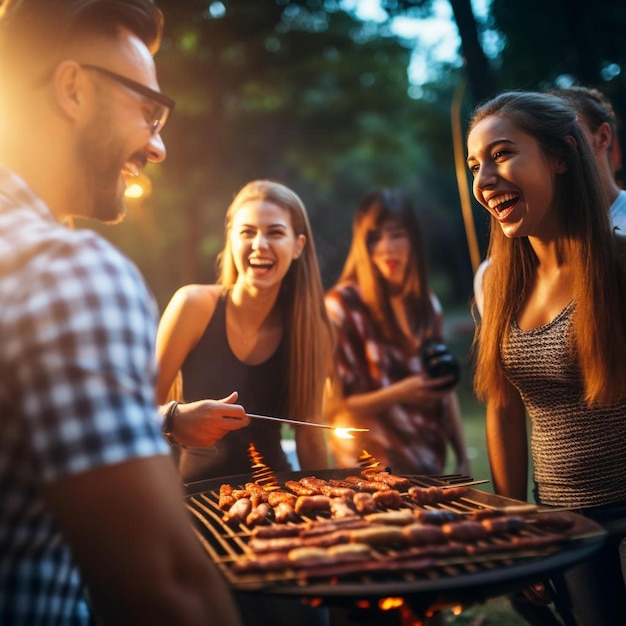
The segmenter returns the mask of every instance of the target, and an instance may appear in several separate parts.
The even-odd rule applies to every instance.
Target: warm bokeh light
[[[152,189],[152,183],[150,179],[147,175],[141,173],[136,176],[126,178],[127,186],[124,195],[127,199],[136,199],[145,198],[151,195]]]
[[[353,432],[365,432],[369,429],[355,428],[334,428],[333,431],[334,435],[340,438],[347,439],[354,439]]]
[[[345,439],[353,439],[354,437],[353,435],[349,433],[349,429],[340,428],[336,428],[334,431],[335,436]]]

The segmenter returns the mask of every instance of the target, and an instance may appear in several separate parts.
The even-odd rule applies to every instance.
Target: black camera
[[[458,361],[454,355],[450,353],[446,345],[434,339],[429,339],[422,345],[422,359],[425,370],[430,378],[434,379],[439,378],[453,376],[453,379],[443,385],[442,388],[450,388],[456,386],[460,379],[460,366]]]

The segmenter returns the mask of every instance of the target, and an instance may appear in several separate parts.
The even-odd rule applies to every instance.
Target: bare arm
[[[322,429],[304,426],[295,428],[295,437],[298,459],[302,470],[306,470],[325,469],[329,467],[326,443]]]
[[[172,460],[167,456],[136,459],[67,478],[45,487],[45,496],[73,553],[85,580],[97,615],[104,624],[117,626],[142,624],[187,626],[213,624],[227,626],[241,624],[229,588],[193,533],[190,520],[182,504],[182,495]]]
[[[166,307],[159,322],[156,340],[156,358],[158,371],[157,380],[157,399],[160,404],[165,403],[169,390],[189,353],[202,335],[213,314],[219,294],[219,290],[216,286],[198,285],[188,285],[181,288],[175,293]]]
[[[526,501],[527,496],[528,453],[525,408],[519,395],[513,386],[507,382],[507,400],[504,406],[495,407],[487,403],[486,420],[486,438],[494,489],[496,493],[517,499]]]
[[[157,334],[156,347],[158,375],[157,380],[157,398],[160,404],[166,401],[169,390],[189,353],[204,331],[213,314],[221,290],[219,286],[189,285],[178,290],[171,299],[161,318]],[[196,447],[207,447],[214,444],[230,431],[246,427],[249,423],[242,406],[236,403],[238,393],[234,392],[227,397],[220,400],[209,399],[178,405],[174,420],[173,436],[180,444]]]
[[[451,392],[449,396],[444,402],[446,402],[446,409],[448,417],[447,429],[449,442],[455,454],[456,459],[455,470],[458,474],[470,475],[470,468],[465,441],[460,409],[456,392]]]

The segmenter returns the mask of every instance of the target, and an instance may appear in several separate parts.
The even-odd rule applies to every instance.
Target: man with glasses
[[[150,0],[3,0],[0,13],[0,323],[0,624],[114,624],[236,625],[240,622],[229,589],[196,538],[183,505],[179,481],[162,433],[154,396],[157,309],[136,268],[101,237],[87,230],[71,230],[62,223],[74,215],[115,222],[124,212],[123,196],[127,179],[137,175],[148,161],[161,162],[166,156],[160,133],[175,103],[159,91],[153,59],[161,35],[162,17]]]

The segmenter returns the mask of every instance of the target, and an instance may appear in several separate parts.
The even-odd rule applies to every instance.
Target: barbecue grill
[[[254,531],[243,523],[233,527],[222,522],[224,511],[218,507],[220,485],[224,483],[240,487],[253,480],[251,473],[187,484],[185,502],[192,515],[194,529],[207,552],[236,592],[270,594],[277,597],[296,596],[309,602],[329,605],[376,606],[385,598],[402,598],[422,612],[435,605],[469,605],[537,582],[584,559],[601,547],[606,533],[598,524],[582,516],[566,511],[562,513],[572,524],[567,530],[549,531],[529,523],[522,530],[509,532],[510,537],[534,537],[533,548],[515,547],[505,538],[495,536],[478,542],[472,551],[413,550],[397,546],[377,546],[366,561],[335,568],[287,568],[277,571],[238,572],[237,563],[250,557],[249,543]],[[427,509],[445,509],[461,514],[504,509],[524,503],[470,487],[463,496],[455,500],[420,507]],[[279,484],[312,475],[324,479],[343,479],[349,475],[359,474],[360,468],[278,473]],[[412,485],[424,487],[466,484],[473,479],[466,476],[406,476]],[[310,524],[329,517],[328,512],[301,516],[301,524]],[[404,495],[406,508],[418,507]],[[538,511],[533,518],[543,515]]]

